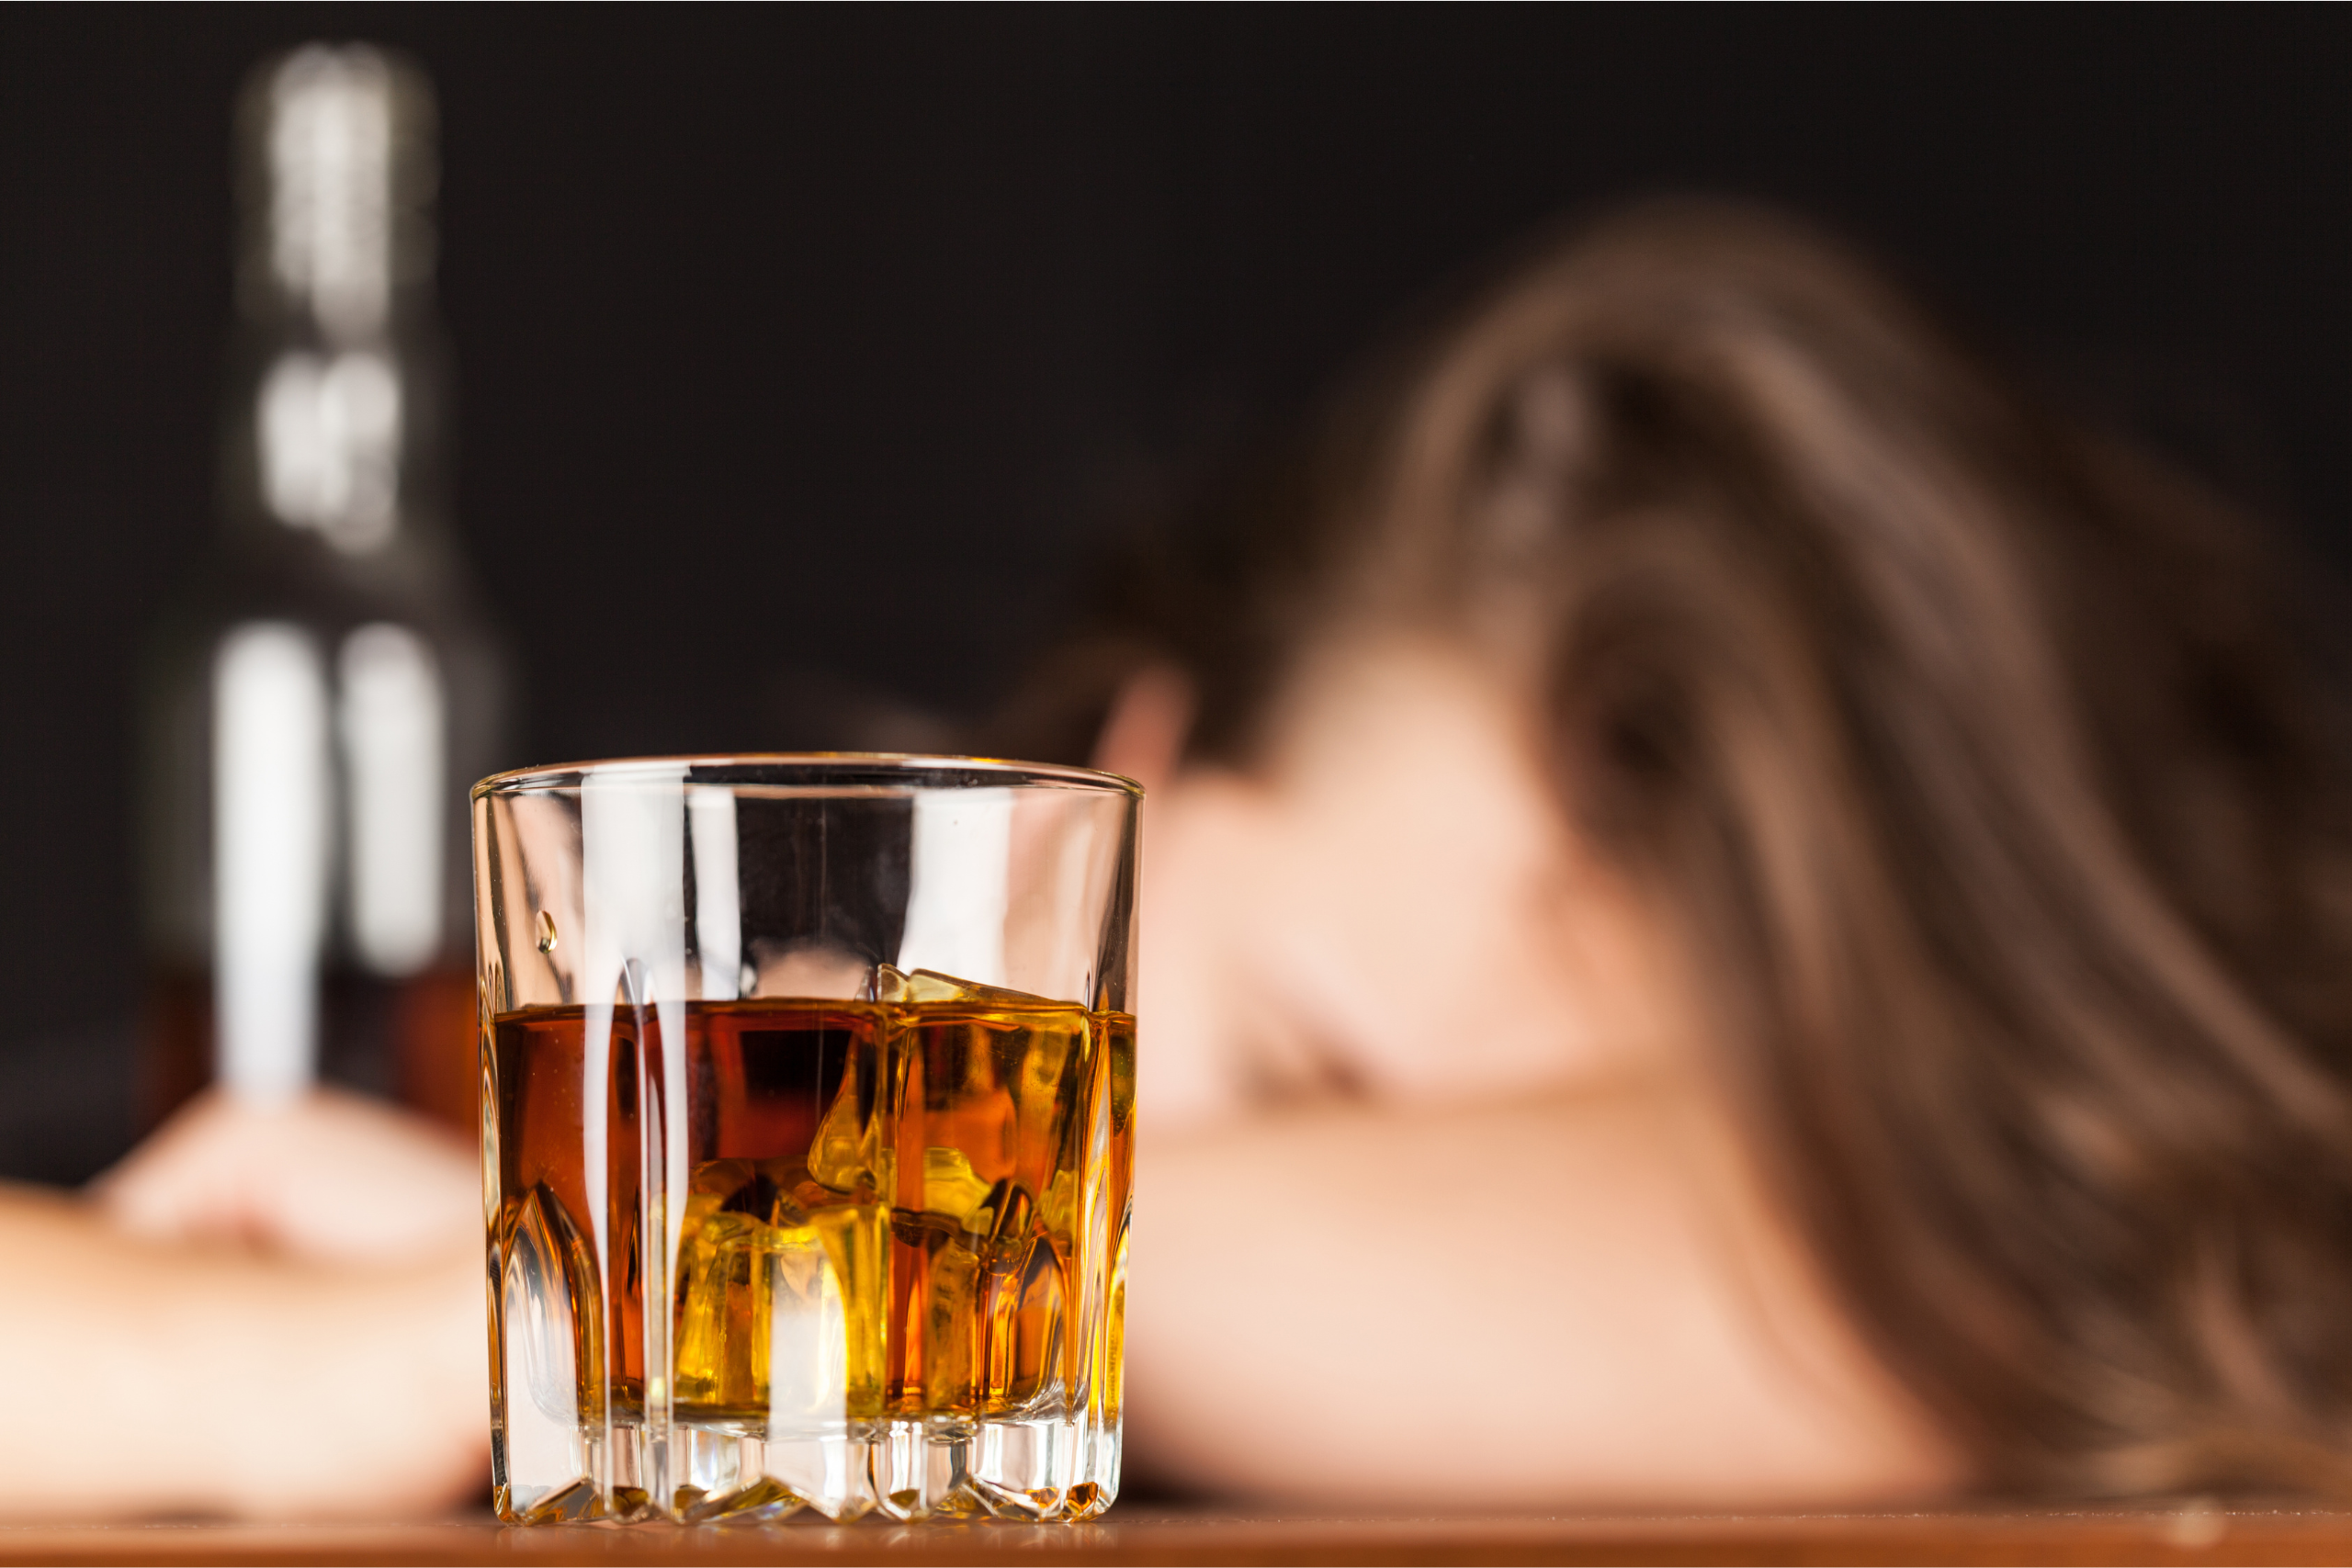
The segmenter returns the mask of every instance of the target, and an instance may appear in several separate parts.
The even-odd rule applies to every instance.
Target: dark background
[[[1078,570],[1119,530],[1165,509],[1283,422],[1396,320],[1544,220],[1654,189],[1742,192],[1792,203],[1889,255],[2084,411],[2152,435],[2299,528],[2324,560],[2352,562],[2352,475],[2338,457],[2352,403],[2352,20],[2336,9],[1091,8],[1017,9],[17,8],[0,14],[0,954],[15,979],[0,1040],[0,1171],[78,1177],[128,1138],[128,1023],[138,999],[129,704],[139,638],[212,527],[217,408],[231,299],[230,100],[257,57],[310,38],[374,39],[408,48],[438,85],[443,121],[442,301],[459,364],[456,503],[466,548],[518,655],[526,699],[514,761],[794,742],[796,692],[847,682],[947,716],[981,707],[1071,608]]]

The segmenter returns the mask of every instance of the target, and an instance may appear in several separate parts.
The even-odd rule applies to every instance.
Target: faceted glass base
[[[1116,1498],[1121,1441],[1119,1428],[1080,1420],[1035,1418],[969,1421],[899,1420],[850,1423],[838,1434],[777,1441],[684,1422],[671,1428],[668,1455],[657,1455],[640,1426],[615,1426],[610,1444],[598,1431],[581,1431],[574,1441],[575,1478],[552,1487],[511,1484],[505,1433],[496,1432],[496,1510],[512,1524],[671,1519],[681,1523],[775,1521],[808,1509],[841,1523],[877,1511],[894,1519],[992,1517],[1030,1521],[1086,1519],[1101,1514]],[[676,1482],[666,1508],[650,1495],[644,1479],[666,1471]]]

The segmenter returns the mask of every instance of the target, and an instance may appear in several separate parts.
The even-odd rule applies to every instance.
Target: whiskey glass
[[[610,761],[501,773],[472,790],[495,1505],[506,1521],[768,1519],[809,1507],[830,1517],[1086,1518],[1110,1506],[1119,1483],[1122,1314],[1131,1172],[1138,786],[1093,771],[959,758],[831,754]]]

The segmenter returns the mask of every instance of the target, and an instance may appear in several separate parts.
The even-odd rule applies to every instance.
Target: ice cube
[[[771,1233],[762,1258],[768,1309],[768,1437],[771,1441],[834,1435],[844,1431],[847,1416],[848,1349],[847,1308],[841,1280],[821,1238],[806,1226]]]
[[[909,974],[885,963],[876,966],[870,982],[874,1000],[896,1003],[933,1003],[964,1002],[983,1006],[1023,1008],[1062,1005],[1042,996],[979,983],[922,967]]]
[[[768,1334],[772,1307],[772,1258],[783,1247],[810,1245],[808,1217],[786,1186],[801,1177],[797,1162],[719,1159],[699,1164],[692,1173],[678,1255],[679,1312],[674,1347],[675,1389],[680,1404],[723,1415],[758,1411],[766,1401]]]
[[[923,1378],[925,1397],[932,1412],[943,1415],[971,1415],[976,1409],[976,1378],[981,1369],[975,1364],[983,1303],[978,1288],[985,1276],[978,1254],[964,1236],[951,1235],[939,1246],[930,1261],[925,1317]]]
[[[889,1315],[888,1258],[891,1233],[888,1207],[879,1203],[852,1203],[812,1210],[808,1229],[823,1246],[846,1308],[844,1391],[848,1416],[854,1419],[874,1418],[881,1415],[887,1359],[887,1325]]]
[[[744,1215],[771,1225],[792,1226],[807,1223],[797,1190],[808,1175],[800,1161],[789,1159],[751,1160],[740,1158],[723,1158],[696,1165],[689,1179],[687,1232],[703,1216],[722,1213]]]
[[[923,1211],[944,1215],[968,1227],[976,1213],[989,1203],[993,1186],[975,1172],[967,1156],[960,1149],[933,1145],[924,1149]]]
[[[718,1413],[757,1408],[763,1371],[756,1359],[752,1343],[764,1316],[757,1288],[759,1254],[765,1226],[750,1216],[722,1210],[717,1194],[700,1193],[690,1197],[678,1255],[679,1313],[674,1344],[675,1393],[680,1405]]]

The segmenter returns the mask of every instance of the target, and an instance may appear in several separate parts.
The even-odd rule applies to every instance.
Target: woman
[[[1217,1490],[1396,1506],[1832,1503],[1996,1489],[2071,1494],[2344,1483],[2352,1436],[2352,835],[2339,710],[2297,647],[2259,537],[2228,507],[2145,460],[2049,420],[1870,271],[1809,234],[1741,209],[1677,204],[1632,212],[1535,256],[1336,423],[1315,467],[1218,567],[1159,581],[1069,667],[1126,670],[1096,757],[1154,785],[1145,909],[1146,1136],[1128,1344],[1133,1454],[1150,1473]]]
[[[1533,258],[1336,423],[1320,464],[1212,570],[1132,579],[1136,596],[1063,667],[1116,688],[1094,754],[1153,785],[1144,916],[1144,1142],[1127,1339],[1131,1450],[1146,1474],[1227,1494],[1374,1508],[1833,1505],[1986,1491],[2113,1495],[2228,1486],[2344,1486],[2352,1432],[2352,829],[2336,707],[2282,630],[2281,597],[2249,526],[2194,488],[2041,416],[1862,267],[1762,216],[1688,205],[1636,211]],[[122,1437],[31,1446],[0,1506],[97,1512],[124,1501],[260,1514],[428,1510],[481,1485],[481,1275],[469,1162],[354,1108],[322,1100],[270,1120],[207,1105],[103,1185],[101,1213],[6,1201],[7,1366],[30,1408],[70,1410],[100,1373]],[[123,1354],[97,1374],[58,1351],[95,1324]],[[1039,752],[1057,704],[1049,682],[1013,749]],[[289,1432],[358,1434],[365,1456]]]

